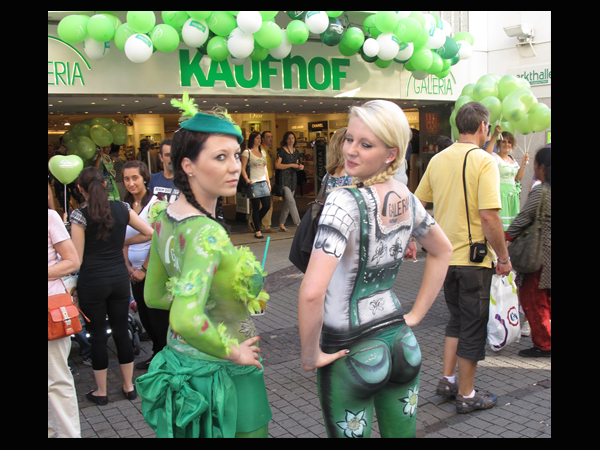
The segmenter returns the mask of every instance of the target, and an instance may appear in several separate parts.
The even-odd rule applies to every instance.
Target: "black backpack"
[[[317,231],[319,220],[324,204],[326,195],[325,193],[327,182],[329,178],[328,173],[323,182],[320,190],[314,202],[309,203],[310,208],[304,215],[295,233],[290,250],[289,259],[299,270],[305,273],[309,262],[312,250],[313,244]]]

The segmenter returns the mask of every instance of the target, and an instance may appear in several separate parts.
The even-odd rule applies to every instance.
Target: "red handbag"
[[[82,326],[79,319],[80,312],[88,323],[90,321],[73,302],[71,295],[65,292],[64,293],[48,296],[48,341],[51,341],[63,338],[82,331]]]

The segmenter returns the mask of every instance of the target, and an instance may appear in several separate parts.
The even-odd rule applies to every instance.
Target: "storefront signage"
[[[73,85],[86,86],[83,75],[82,66],[88,70],[92,70],[86,59],[76,48],[56,37],[48,35],[48,40],[65,46],[72,50],[73,58],[68,60],[67,59],[48,61],[48,86],[75,86]]]
[[[527,80],[531,86],[550,85],[551,83],[551,66],[549,62],[544,64],[508,68],[507,73],[523,79]]]
[[[457,82],[451,72],[447,77],[441,79],[433,75],[429,75],[425,78],[420,80],[411,75],[407,87],[406,94],[409,98],[426,94],[436,96],[450,96],[454,95],[454,86]]]
[[[193,87],[196,83],[200,87],[208,87],[213,88],[217,82],[223,82],[227,88],[244,88],[251,89],[259,86],[263,89],[271,89],[271,77],[283,77],[283,90],[294,90],[293,73],[294,65],[297,73],[297,89],[306,90],[311,89],[321,91],[329,89],[340,90],[341,80],[346,78],[346,73],[342,68],[350,66],[350,60],[346,58],[334,58],[314,57],[308,61],[300,55],[289,56],[281,60],[269,56],[261,62],[249,61],[251,65],[250,75],[246,75],[243,65],[234,65],[228,60],[217,62],[197,51],[194,55],[187,49],[179,49],[180,81],[182,87]],[[204,58],[211,62],[207,71],[201,63]]]

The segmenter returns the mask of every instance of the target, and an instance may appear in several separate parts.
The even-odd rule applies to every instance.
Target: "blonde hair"
[[[359,118],[389,149],[397,148],[398,152],[395,159],[386,170],[363,182],[361,186],[369,186],[378,183],[382,183],[392,178],[404,161],[408,144],[412,135],[408,121],[404,113],[400,107],[394,103],[384,100],[374,100],[368,102],[361,106],[353,106],[350,110],[349,117],[349,121],[354,117]],[[357,187],[356,180],[353,179],[354,186],[349,187]]]
[[[326,163],[326,169],[327,173],[333,176],[339,169],[345,167],[345,159],[342,151],[347,127],[344,127],[337,130],[332,137],[328,147]]]

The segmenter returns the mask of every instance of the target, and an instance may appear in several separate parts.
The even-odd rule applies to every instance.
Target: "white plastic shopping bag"
[[[519,311],[517,288],[515,282],[516,274],[512,272],[507,276],[501,276],[494,274],[492,280],[490,294],[489,319],[487,328],[488,334],[488,341],[493,351],[499,351],[507,345],[513,342],[520,340],[521,330]]]

